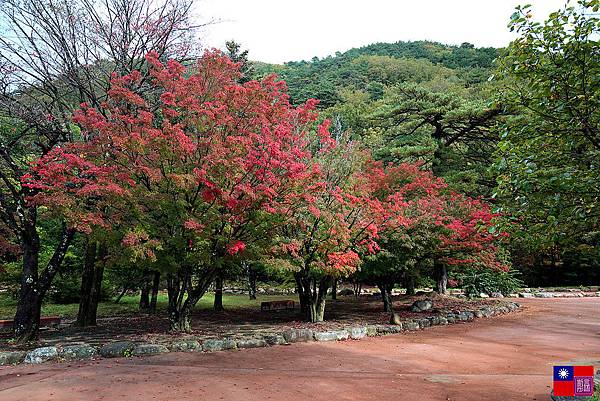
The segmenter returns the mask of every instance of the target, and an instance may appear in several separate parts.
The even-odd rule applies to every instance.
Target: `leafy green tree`
[[[479,99],[473,99],[461,92],[461,88],[455,86],[445,92],[430,89],[424,85],[404,84],[391,88],[371,116],[374,123],[383,129],[380,145],[376,151],[376,157],[389,161],[404,161],[421,160],[437,175],[445,178],[455,189],[463,191],[475,196],[481,195],[490,196],[494,182],[486,172],[491,163],[497,134],[492,130],[500,114],[500,109],[495,105]]]
[[[249,82],[247,81],[251,80],[254,73],[254,68],[253,63],[249,61],[248,56],[249,52],[247,49],[242,51],[241,49],[241,45],[233,40],[225,42],[226,49],[225,54],[233,61],[240,64],[240,70],[241,76],[239,80],[242,83]]]
[[[415,284],[418,278],[431,272],[434,264],[432,251],[440,244],[431,226],[421,221],[404,231],[384,234],[380,241],[381,251],[376,254],[365,257],[364,266],[360,273],[360,281],[376,285],[381,292],[384,312],[394,312],[391,298],[391,291],[396,284],[402,284],[407,290],[407,295],[414,295]]]
[[[582,245],[594,248],[600,244],[600,168],[598,164],[600,157],[600,22],[598,16],[599,0],[582,0],[552,13],[544,23],[534,22],[529,6],[518,7],[508,26],[520,35],[509,47],[501,63],[501,78],[504,84],[500,97],[513,115],[502,127],[497,155],[498,191],[504,210],[516,218],[511,226],[515,234],[514,246],[526,255],[532,251],[550,255],[556,267],[564,250]]]

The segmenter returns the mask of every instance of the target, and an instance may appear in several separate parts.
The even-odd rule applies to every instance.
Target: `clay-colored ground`
[[[95,361],[73,364],[52,364],[0,368],[0,401],[71,400],[268,400],[405,400],[410,401],[433,400],[500,401],[549,400],[552,364],[594,364],[600,368],[600,298],[571,299],[524,300],[525,310],[516,314],[404,334],[337,343],[310,343],[259,349],[206,354],[198,353],[172,353],[154,357]]]

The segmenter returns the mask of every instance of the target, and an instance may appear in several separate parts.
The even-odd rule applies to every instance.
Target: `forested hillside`
[[[344,100],[339,93],[340,89],[351,89],[365,91],[373,97],[380,97],[384,87],[404,82],[414,82],[418,83],[438,78],[456,80],[469,87],[486,81],[494,68],[494,61],[500,50],[493,48],[475,48],[471,43],[464,43],[460,46],[451,46],[433,42],[417,41],[413,42],[378,43],[340,53],[320,59],[315,57],[310,61],[293,61],[280,65],[255,62],[257,78],[270,73],[276,73],[287,82],[293,103],[299,104],[310,98],[319,98],[322,107],[327,107]]]
[[[590,200],[556,195],[556,191],[587,193],[593,197],[595,192],[587,190],[591,179],[589,170],[580,173],[582,179],[576,180],[570,160],[563,160],[565,167],[554,166],[554,157],[558,162],[562,150],[554,149],[539,163],[548,167],[537,172],[538,182],[532,183],[527,169],[520,165],[525,159],[525,154],[506,154],[516,142],[507,141],[507,133],[525,129],[524,119],[532,105],[523,105],[515,97],[520,91],[526,100],[531,96],[517,79],[525,70],[513,74],[507,60],[517,65],[531,61],[509,57],[519,53],[518,49],[475,48],[470,42],[455,46],[425,41],[370,44],[320,59],[316,57],[309,61],[294,61],[279,65],[256,62],[254,76],[259,78],[274,73],[287,82],[292,103],[300,104],[311,98],[318,99],[323,116],[332,120],[333,130],[339,138],[357,139],[366,144],[378,159],[391,162],[422,162],[424,168],[445,179],[454,190],[490,200],[498,209],[511,215],[508,226],[513,232],[510,248],[514,264],[523,271],[528,282],[534,284],[593,282],[599,276],[593,224],[585,224],[576,216],[588,216]],[[577,82],[571,82],[576,92],[559,94],[555,85],[552,101],[577,96],[577,92],[586,90]],[[532,143],[525,141],[514,147],[519,152],[533,152]],[[567,63],[559,67],[568,86],[568,69],[581,68]],[[524,14],[511,22],[515,26],[529,22]],[[550,36],[539,41],[545,45],[559,45]],[[546,77],[539,75],[538,79],[555,80],[554,71],[548,71]],[[514,222],[528,220],[528,231]],[[522,207],[515,209],[515,195],[522,201]],[[546,216],[554,223],[550,232],[546,222]],[[561,175],[548,180],[558,169]],[[523,189],[532,193],[524,198]],[[548,146],[534,140],[536,146]],[[533,88],[540,83],[529,82]],[[522,142],[525,138],[512,136]],[[567,201],[573,204],[565,209]]]
[[[490,197],[495,183],[486,171],[490,164],[496,136],[489,131],[500,111],[493,105],[491,77],[494,73],[494,61],[501,51],[493,48],[476,48],[467,42],[455,47],[432,42],[414,42],[378,43],[320,59],[314,58],[310,61],[289,62],[282,65],[255,63],[255,76],[262,77],[274,72],[287,83],[292,102],[300,104],[311,98],[317,98],[324,115],[333,121],[334,130],[340,135],[344,133],[367,142],[379,158],[388,161],[422,161],[432,167],[435,173],[449,180],[457,189],[467,191],[470,195]]]

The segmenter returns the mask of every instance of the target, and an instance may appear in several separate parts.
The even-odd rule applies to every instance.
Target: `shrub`
[[[461,274],[456,277],[462,285],[462,287],[467,296],[477,296],[481,293],[486,293],[499,292],[506,295],[515,291],[523,286],[523,282],[520,277],[521,273],[516,270],[510,270],[506,271],[500,270],[488,270],[490,269],[480,270],[470,269]]]
[[[47,301],[58,304],[67,304],[78,303],[80,299],[80,289],[81,283],[79,274],[58,274],[54,280],[51,288],[48,293]]]
[[[11,262],[2,265],[2,269],[0,272],[0,290],[9,294],[12,299],[17,299],[18,297],[20,281],[21,275],[20,264],[16,262]]]

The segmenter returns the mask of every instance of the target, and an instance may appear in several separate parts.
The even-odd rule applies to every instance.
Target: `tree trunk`
[[[326,299],[327,292],[331,283],[331,278],[326,277],[319,280],[318,286],[314,279],[310,280],[310,284],[312,284],[312,293],[310,297],[310,312],[309,321],[314,323],[324,321],[324,315],[325,311]]]
[[[191,314],[195,305],[200,300],[216,277],[216,270],[213,268],[207,268],[201,273],[195,275],[195,286],[192,282],[190,269],[185,269],[177,273],[168,273],[167,278],[168,304],[168,312],[170,324],[170,331],[191,333]]]
[[[296,281],[299,288],[297,288],[299,295],[301,310],[304,315],[306,320],[312,322],[321,322],[324,320],[324,316],[326,301],[326,297],[328,290],[331,285],[331,277],[324,277],[318,280],[308,276],[302,271],[295,274]]]
[[[213,307],[215,311],[219,312],[224,311],[223,302],[223,279],[221,275],[220,274],[216,277],[215,282],[215,286],[214,303]]]
[[[358,281],[360,280],[357,280],[353,281],[353,288],[354,298],[357,299],[360,297],[362,290],[362,282]]]
[[[14,318],[13,331],[15,341],[20,344],[36,340],[38,335],[41,313],[42,302],[63,260],[67,250],[73,238],[74,231],[63,225],[61,238],[51,258],[43,272],[39,275],[39,260],[40,242],[36,227],[37,217],[35,209],[28,209],[25,213],[26,226],[20,233],[23,252],[23,262],[19,300]]]
[[[333,279],[332,290],[332,300],[337,300],[337,287],[338,281],[337,279]]]
[[[21,344],[37,340],[41,314],[41,299],[33,293],[28,291],[26,294],[21,293],[19,300],[20,304],[18,305],[13,324],[15,341],[20,344]]]
[[[30,211],[30,224],[25,228],[21,234],[23,257],[23,263],[19,296],[19,300],[14,320],[14,335],[15,339],[18,343],[22,343],[36,340],[38,331],[41,312],[41,300],[37,291],[38,273],[40,244],[39,237],[35,226],[36,222],[36,213]]]
[[[296,285],[296,290],[298,294],[300,305],[300,311],[303,316],[307,316],[309,313],[309,295],[305,292],[303,283],[302,282],[302,272],[298,272],[294,274]]]
[[[150,279],[149,274],[146,270],[143,275],[143,281],[141,287],[140,299],[139,304],[139,312],[149,312],[150,306]]]
[[[170,329],[173,332],[191,333],[191,321],[190,317],[193,306],[188,303],[189,298],[184,301],[185,296],[190,282],[190,278],[187,272],[175,274],[169,273],[167,277],[168,305],[168,310]]]
[[[107,255],[107,250],[105,244],[100,244],[99,247],[98,259],[95,266],[94,282],[92,288],[92,292],[90,298],[90,304],[88,312],[88,325],[97,325],[97,315],[98,307],[102,294],[102,285],[103,277],[105,266],[105,259]]]
[[[99,244],[95,241],[88,241],[86,247],[86,251],[84,263],[84,271],[82,277],[82,282],[79,311],[77,318],[76,325],[81,327],[94,326],[97,324],[97,315],[98,305],[101,297],[102,283],[105,264],[104,260],[107,255],[106,244]]]
[[[320,322],[324,322],[325,303],[326,305],[325,297],[318,297],[315,301],[311,302],[310,307],[310,314],[309,321],[313,323]]]
[[[179,325],[181,303],[184,296],[180,296],[185,290],[181,283],[182,279],[180,274],[168,273],[167,276],[168,309],[168,314],[170,326],[170,331],[179,332],[180,324]]]
[[[358,280],[353,280],[353,288],[354,298],[357,299],[359,298],[360,292],[360,284]]]
[[[447,269],[445,265],[441,263],[436,262],[434,266],[436,273],[436,290],[438,294],[447,294],[447,281],[448,283]]]
[[[389,312],[393,313],[394,312],[393,297],[392,292],[394,284],[388,284],[386,291],[389,304],[388,305]]]
[[[246,268],[248,284],[248,287],[249,299],[253,300],[257,299],[257,295],[256,297],[257,292],[256,288],[257,280],[257,275],[255,269],[253,269],[251,264],[246,262],[243,262]]]
[[[170,330],[173,332],[188,333],[192,333],[191,324],[191,312],[194,307],[184,307],[179,310],[175,309],[170,312],[169,314]]]
[[[90,322],[88,318],[91,305],[91,295],[94,284],[97,247],[97,242],[93,241],[88,238],[86,244],[83,268],[81,281],[80,294],[80,300],[77,318],[75,325],[81,327],[86,327],[91,325],[95,325],[95,322]]]
[[[159,271],[155,271],[153,276],[153,280],[151,297],[150,301],[149,308],[150,313],[156,313],[157,305],[157,300],[160,283],[160,273]]]
[[[415,280],[414,276],[410,275],[407,275],[405,279],[406,291],[406,295],[412,296],[416,294],[415,287]]]
[[[380,290],[381,296],[383,303],[383,308],[384,312],[391,312],[391,308],[390,303],[391,305],[390,298],[390,293],[389,293],[387,288],[388,286],[384,283],[378,283],[377,286]]]

